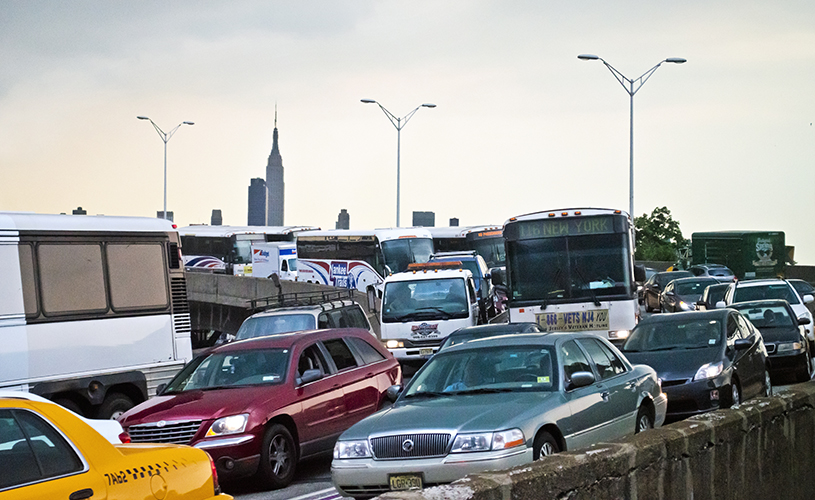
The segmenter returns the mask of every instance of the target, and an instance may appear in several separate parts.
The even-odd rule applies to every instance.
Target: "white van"
[[[479,304],[471,271],[463,268],[460,261],[410,264],[408,271],[391,275],[385,279],[383,297],[380,315],[382,341],[399,361],[422,361],[434,354],[444,339],[452,332],[462,327],[475,326],[478,322]]]
[[[252,259],[251,266],[244,267],[244,275],[262,278],[270,278],[272,274],[277,274],[280,280],[293,281],[297,281],[297,259],[296,244],[292,242],[254,242],[251,247],[252,251]]]

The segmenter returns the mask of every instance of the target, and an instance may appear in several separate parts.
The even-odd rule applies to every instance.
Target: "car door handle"
[[[69,500],[83,500],[92,497],[94,493],[91,488],[86,488],[74,492],[69,495]]]
[[[604,391],[601,395],[602,398],[604,402],[608,402],[610,394],[609,391]]]

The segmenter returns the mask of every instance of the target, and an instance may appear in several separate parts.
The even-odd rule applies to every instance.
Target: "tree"
[[[639,217],[635,217],[636,241],[635,259],[640,260],[676,262],[678,258],[678,250],[688,245],[690,241],[683,237],[678,222],[673,219],[667,207],[659,207],[654,209],[650,215],[644,214]]]

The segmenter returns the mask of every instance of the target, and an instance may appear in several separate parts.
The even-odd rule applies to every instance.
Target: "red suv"
[[[366,329],[331,329],[277,335],[230,343],[212,349],[197,357],[181,370],[157,396],[133,408],[120,417],[121,424],[130,434],[132,442],[149,442],[187,444],[204,449],[212,456],[222,481],[255,474],[269,488],[283,488],[293,479],[298,460],[323,452],[331,451],[338,436],[356,422],[380,409],[390,386],[401,383],[401,369],[397,361]]]

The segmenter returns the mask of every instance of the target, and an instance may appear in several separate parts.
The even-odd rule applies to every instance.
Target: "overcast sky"
[[[738,229],[784,230],[800,264],[815,264],[815,124],[815,1],[485,1],[158,1],[0,1],[0,210],[60,213],[82,206],[91,214],[154,216],[163,206],[163,143],[151,125],[135,117],[146,114],[167,132],[183,120],[196,123],[179,129],[168,145],[168,207],[179,226],[209,222],[212,209],[222,209],[224,224],[246,225],[249,179],[265,176],[277,103],[279,139],[286,182],[285,224],[333,227],[341,208],[349,210],[352,229],[395,225],[397,131],[376,105],[360,103],[361,98],[375,99],[400,118],[424,102],[438,107],[418,111],[401,132],[401,223],[409,224],[412,211],[434,211],[438,227],[456,216],[462,225],[501,224],[511,216],[542,210],[573,207],[629,208],[629,95],[600,61],[578,61],[577,54],[596,53],[629,78],[636,78],[667,57],[687,58],[686,64],[663,64],[634,97],[635,216],[667,205],[687,238],[695,231]]]

